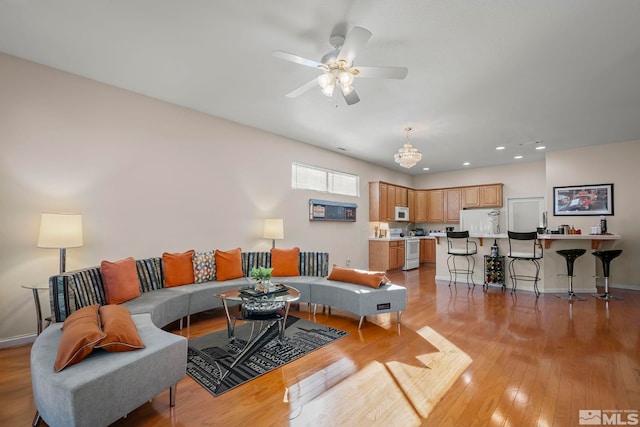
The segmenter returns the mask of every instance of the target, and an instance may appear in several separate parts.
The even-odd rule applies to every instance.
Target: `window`
[[[329,193],[359,197],[359,176],[355,175],[297,163],[292,163],[292,189],[306,189]]]

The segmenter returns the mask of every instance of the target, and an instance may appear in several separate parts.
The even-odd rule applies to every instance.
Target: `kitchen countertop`
[[[601,241],[616,240],[621,239],[621,236],[616,234],[538,234],[538,239],[545,242],[545,249],[549,249],[553,241],[558,240],[590,240],[592,243],[592,249],[597,249]],[[483,246],[483,238],[494,239],[508,239],[508,234],[476,233],[470,233],[469,238],[477,238],[480,242],[480,246]],[[430,233],[430,236],[435,236],[438,241],[440,237],[446,237],[446,232],[442,232],[438,233]]]
[[[409,239],[435,239],[435,237],[433,236],[412,236],[408,237],[393,237],[381,238],[369,237],[370,242],[371,241],[403,241]]]

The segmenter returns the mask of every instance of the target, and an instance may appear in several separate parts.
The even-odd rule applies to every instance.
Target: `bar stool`
[[[534,281],[534,291],[537,298],[540,294],[537,284],[539,279],[540,265],[539,260],[543,258],[543,249],[537,240],[537,231],[527,232],[518,232],[508,231],[509,245],[509,252],[507,256],[512,259],[509,263],[509,272],[512,283],[512,289],[511,294],[515,293],[517,286],[517,280]],[[517,261],[529,261],[536,267],[535,275],[516,274],[515,266]]]
[[[557,250],[556,253],[557,253],[565,258],[567,266],[567,270],[569,289],[568,294],[561,294],[555,295],[559,298],[568,300],[573,301],[583,301],[587,299],[576,295],[573,291],[572,281],[573,277],[573,268],[575,259],[583,255],[587,251],[584,249],[567,249],[565,250]]]
[[[613,259],[619,256],[622,252],[622,250],[606,250],[602,251],[598,251],[591,253],[602,261],[604,277],[605,279],[605,290],[604,294],[593,294],[594,297],[605,300],[621,300],[622,298],[611,295],[608,290],[608,282],[610,270],[610,264]]]
[[[477,242],[469,240],[469,231],[447,231],[448,251],[448,255],[447,264],[450,275],[449,287],[452,281],[457,284],[457,274],[466,274],[468,287],[470,288],[469,279],[475,288],[473,276],[475,264],[475,259],[474,255],[477,254]],[[456,265],[456,258],[463,257],[467,264],[465,269]]]

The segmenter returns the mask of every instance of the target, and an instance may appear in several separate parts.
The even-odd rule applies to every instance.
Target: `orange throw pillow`
[[[244,277],[243,276],[241,257],[241,248],[237,248],[232,250],[227,251],[215,250],[216,276],[216,280],[221,281]]]
[[[100,326],[98,311],[98,304],[90,306],[84,307],[74,312],[64,321],[62,329],[62,335],[58,347],[57,356],[53,366],[56,373],[67,367],[80,362],[92,352],[95,345],[99,343],[105,336]]]
[[[271,254],[271,267],[273,267],[272,275],[281,277],[286,276],[300,276],[299,267],[299,256],[300,250],[297,246],[291,249],[282,249],[272,248],[270,252]]]
[[[162,258],[164,272],[165,288],[189,284],[193,284],[195,282],[193,266],[193,256],[195,252],[194,250],[190,250],[184,253],[163,253]]]
[[[100,268],[105,292],[105,296],[107,304],[118,304],[132,299],[137,297],[141,294],[135,259],[130,257],[116,262],[102,261]]]
[[[374,288],[379,288],[381,284],[389,282],[384,272],[380,272],[363,270],[353,269],[341,267],[334,264],[331,272],[327,278],[329,280],[339,281],[351,283],[368,286]]]
[[[101,348],[107,351],[114,352],[122,352],[145,348],[145,346],[139,335],[135,324],[130,313],[126,307],[119,305],[108,305],[99,307],[99,313],[102,329],[106,335],[104,339],[97,344],[94,348]]]

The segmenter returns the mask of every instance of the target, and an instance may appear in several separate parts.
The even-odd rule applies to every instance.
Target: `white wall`
[[[598,184],[614,183],[614,216],[607,216],[609,232],[621,235],[622,239],[613,243],[604,244],[600,249],[622,249],[624,253],[611,264],[610,281],[613,285],[632,289],[640,289],[640,227],[638,223],[638,212],[640,212],[640,200],[636,186],[640,177],[638,162],[640,158],[640,141],[619,142],[565,151],[547,153],[546,180],[547,194],[552,195],[553,187],[560,186]],[[553,216],[553,199],[547,197],[547,209],[551,214],[549,218],[549,227],[554,228],[561,224],[569,224],[588,232],[592,226],[599,222],[599,216]]]
[[[99,265],[102,259],[116,260],[129,256],[140,258],[159,256],[165,251],[228,249],[240,246],[246,250],[269,250],[271,242],[261,238],[262,218],[283,217],[285,226],[285,240],[276,242],[278,247],[298,246],[303,250],[329,251],[331,263],[343,264],[348,256],[354,267],[366,268],[368,264],[368,181],[381,180],[407,185],[412,181],[410,176],[305,144],[135,94],[5,55],[0,54],[0,280],[0,342],[34,334],[35,318],[31,292],[20,288],[21,284],[47,285],[48,277],[58,271],[58,250],[36,248],[40,212],[81,212],[84,220],[84,246],[67,250],[67,270]],[[345,197],[291,189],[291,165],[295,161],[361,175],[361,198]],[[356,202],[358,206],[357,223],[313,222],[308,221],[308,198]],[[47,292],[41,298],[45,314],[50,313]]]

